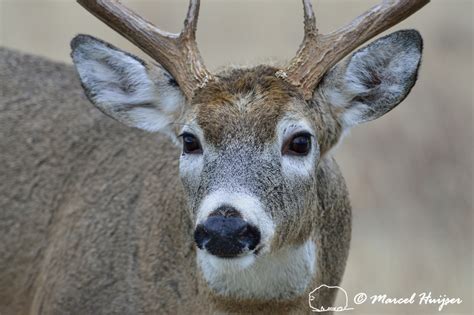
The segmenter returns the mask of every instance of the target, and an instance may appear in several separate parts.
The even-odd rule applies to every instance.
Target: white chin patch
[[[310,283],[315,273],[316,259],[316,247],[312,239],[299,246],[291,246],[281,249],[274,253],[268,253],[256,256],[251,254],[237,258],[219,258],[208,253],[204,250],[197,249],[197,261],[203,277],[210,289],[217,294],[223,296],[246,299],[287,299],[303,294]]]
[[[226,273],[230,274],[244,270],[252,265],[255,261],[255,256],[251,253],[241,257],[233,258],[221,258],[208,253],[204,250],[198,249],[197,257],[200,265],[208,269],[209,273],[218,270],[222,273]]]

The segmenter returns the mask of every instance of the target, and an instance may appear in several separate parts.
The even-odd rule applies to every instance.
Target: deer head
[[[422,52],[422,39],[416,30],[399,31],[381,38],[340,61],[361,44],[412,14],[429,1],[425,0],[384,1],[339,30],[326,35],[318,33],[314,14],[309,0],[303,0],[305,26],[304,39],[296,55],[286,67],[279,68],[263,65],[245,69],[230,69],[213,75],[205,68],[195,41],[199,0],[191,0],[183,31],[178,34],[170,34],[160,30],[117,2],[110,0],[78,0],[84,7],[139,47],[158,63],[148,63],[90,36],[79,35],[72,42],[72,56],[87,95],[93,104],[107,115],[129,126],[152,132],[162,131],[182,146],[179,171],[189,205],[188,211],[195,224],[194,233],[200,265],[211,276],[224,268],[247,268],[259,257],[283,250],[288,246],[302,244],[312,236],[318,209],[316,177],[318,166],[347,130],[355,125],[378,118],[395,107],[406,97],[416,80]]]

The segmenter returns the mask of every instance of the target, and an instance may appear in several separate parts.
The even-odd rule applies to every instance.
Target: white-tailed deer
[[[349,128],[387,113],[405,98],[416,81],[422,50],[422,37],[414,30],[399,31],[379,39],[341,60],[363,43],[422,8],[429,0],[386,0],[342,28],[327,35],[318,33],[310,1],[304,0],[305,37],[299,51],[286,67],[261,66],[212,73],[206,69],[194,42],[200,1],[191,0],[183,31],[175,35],[160,30],[114,0],[78,0],[81,5],[146,52],[157,62],[151,64],[90,36],[80,35],[72,40],[72,57],[87,97],[99,110],[127,126],[167,135],[158,139],[116,123],[87,106],[72,68],[5,50],[0,50],[0,125],[2,129],[0,171],[3,177],[0,186],[0,314],[113,314],[196,313],[310,312],[307,293],[320,285],[337,286],[343,276],[350,243],[351,210],[344,181],[330,152]],[[312,305],[331,306],[335,298],[335,290],[313,295]]]

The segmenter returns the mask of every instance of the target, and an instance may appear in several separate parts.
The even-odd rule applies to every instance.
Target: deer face
[[[310,213],[315,193],[315,172],[320,156],[318,137],[322,136],[318,128],[319,114],[293,86],[274,76],[276,69],[262,66],[246,70],[234,70],[221,74],[216,80],[196,93],[190,110],[185,113],[179,133],[183,139],[183,152],[180,162],[180,172],[196,225],[195,239],[198,247],[206,254],[224,258],[243,258],[248,262],[255,257],[276,249],[284,244],[295,243],[309,238],[311,220],[304,220]]]
[[[271,256],[303,244],[311,238],[319,206],[316,191],[318,166],[328,152],[340,139],[342,134],[356,124],[374,119],[391,110],[404,99],[415,82],[421,55],[421,38],[416,31],[399,31],[376,41],[355,53],[329,70],[309,98],[297,87],[276,75],[278,69],[266,65],[249,69],[231,70],[218,74],[188,97],[170,74],[158,65],[152,65],[92,37],[81,35],[75,38],[72,43],[74,61],[88,97],[102,112],[127,125],[153,132],[160,131],[169,135],[182,149],[180,160],[180,174],[188,202],[188,209],[195,226],[194,236],[198,250],[198,260],[209,275],[231,268],[247,268],[255,263],[260,257]]]

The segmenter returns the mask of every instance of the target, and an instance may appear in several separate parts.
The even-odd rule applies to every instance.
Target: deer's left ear
[[[369,45],[357,51],[348,59],[335,66],[325,77],[321,83],[316,94],[330,105],[337,118],[345,129],[360,123],[370,121],[379,117],[388,112],[406,98],[416,81],[422,53],[422,38],[416,30],[402,30],[378,39]]]

